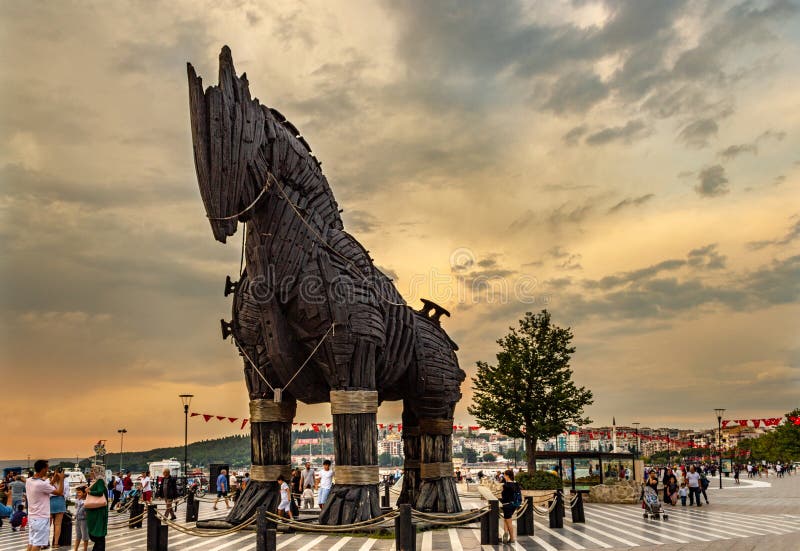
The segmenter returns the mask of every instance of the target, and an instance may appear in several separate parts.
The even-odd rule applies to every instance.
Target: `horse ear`
[[[226,44],[222,49],[219,56],[219,86],[225,96],[230,98],[234,98],[234,91],[237,87],[236,82],[237,78],[230,48]]]

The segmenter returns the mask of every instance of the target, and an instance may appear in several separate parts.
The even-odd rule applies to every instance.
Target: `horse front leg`
[[[265,505],[269,511],[276,512],[280,499],[277,477],[282,473],[287,481],[291,480],[291,434],[292,424],[296,411],[296,401],[292,398],[284,395],[281,402],[275,402],[272,396],[250,400],[251,456],[250,481],[242,494],[236,502],[226,520],[233,524],[239,524],[249,519],[260,505]]]
[[[348,387],[331,390],[330,397],[333,426],[335,461],[334,472],[335,483],[326,497],[327,489],[320,487],[320,497],[325,498],[319,520],[320,524],[339,525],[365,521],[380,515],[378,484],[379,474],[378,465],[376,416],[378,407],[378,393],[375,387],[375,360],[377,352],[376,344],[365,338],[360,338],[353,348]]]

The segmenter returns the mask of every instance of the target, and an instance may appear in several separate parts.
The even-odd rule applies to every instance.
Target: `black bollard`
[[[585,518],[582,494],[578,492],[571,506],[571,514],[573,523],[585,523]]]
[[[489,512],[481,517],[481,545],[499,545],[499,504],[498,500],[489,500]]]
[[[381,498],[381,508],[387,509],[390,508],[390,485],[388,481],[384,481],[384,494]]]
[[[277,532],[275,523],[266,517],[267,510],[265,506],[260,506],[257,510],[257,532],[256,551],[276,551],[276,543]]]
[[[143,524],[143,518],[136,518],[141,516],[144,511],[144,505],[139,503],[139,499],[138,496],[133,496],[133,501],[130,507],[130,512],[129,528],[142,528]]]
[[[200,500],[195,499],[195,493],[192,491],[190,491],[187,496],[186,509],[186,522],[197,522],[199,515]]]
[[[411,508],[411,504],[402,504],[398,506],[399,515],[395,519],[395,545],[397,551],[416,551],[416,527],[412,521]]]
[[[526,509],[523,513],[517,520],[517,535],[534,535],[534,525],[533,496],[528,496],[524,498],[527,505]]]
[[[549,514],[549,528],[563,528],[564,509],[563,500],[563,495],[560,489],[555,492],[555,504]]]
[[[155,514],[156,506],[150,505],[147,509],[147,518],[148,522],[146,544],[146,551],[158,551],[158,529],[160,525],[160,521]]]
[[[195,499],[195,493],[191,489],[187,492],[186,509],[186,522],[196,521],[198,519],[195,517],[193,518],[194,507]]]

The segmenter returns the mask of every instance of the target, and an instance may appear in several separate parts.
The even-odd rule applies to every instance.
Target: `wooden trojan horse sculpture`
[[[233,321],[222,323],[223,339],[232,336],[243,360],[250,403],[252,450],[251,481],[226,520],[236,525],[249,518],[260,504],[275,511],[279,498],[276,476],[290,474],[291,430],[297,399],[307,404],[330,402],[333,421],[336,483],[319,519],[322,524],[348,524],[379,516],[376,411],[381,400],[403,400],[404,482],[399,500],[424,511],[457,512],[461,509],[453,478],[451,447],[453,413],[465,375],[458,365],[455,344],[440,326],[440,317],[450,313],[428,300],[418,312],[407,306],[389,278],[379,271],[358,241],[344,230],[338,206],[318,161],[297,129],[278,112],[251,98],[246,75],[236,76],[230,50],[226,45],[219,56],[219,85],[203,89],[202,81],[188,63],[191,123],[196,171],[201,195],[215,238],[223,243],[236,232],[239,223],[245,223],[244,268],[238,282],[226,281],[225,295],[233,294]]]

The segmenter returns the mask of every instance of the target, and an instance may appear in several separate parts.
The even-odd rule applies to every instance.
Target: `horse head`
[[[265,190],[268,183],[261,180],[265,171],[254,170],[259,148],[265,139],[265,118],[271,116],[267,108],[259,104],[258,99],[251,99],[246,73],[238,77],[235,71],[230,49],[224,45],[219,57],[219,81],[217,86],[211,86],[203,90],[202,78],[198,77],[192,65],[187,63],[190,105],[190,113],[195,165],[200,192],[215,239],[224,243],[227,237],[235,233],[239,221],[247,221],[250,215],[250,209]]]

